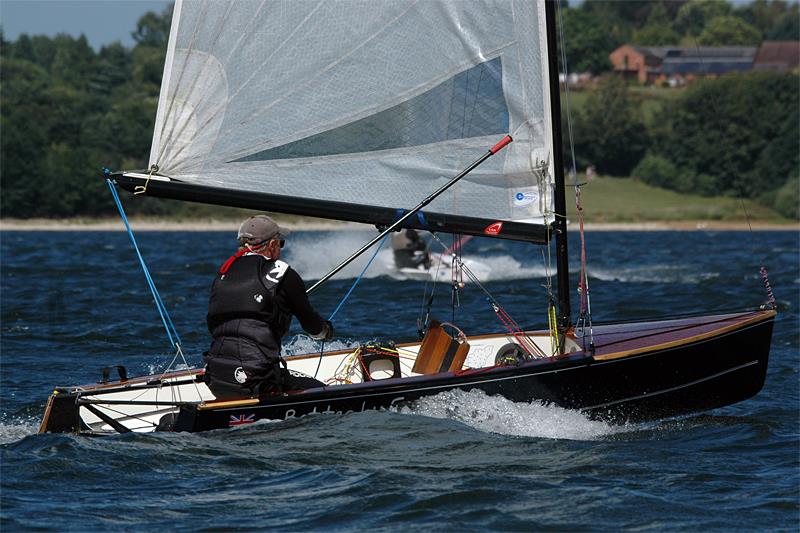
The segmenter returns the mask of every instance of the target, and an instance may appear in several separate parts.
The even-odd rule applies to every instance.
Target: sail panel
[[[552,221],[553,201],[552,141],[543,1],[515,0],[362,1],[312,2],[195,0],[176,4],[151,158],[163,175],[196,185],[392,209],[413,207],[480,156],[508,132],[516,141],[486,162],[428,206],[428,211],[459,216],[542,225]]]

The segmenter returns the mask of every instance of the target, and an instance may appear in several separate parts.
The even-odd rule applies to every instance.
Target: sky
[[[134,43],[130,33],[136,29],[136,23],[141,16],[149,11],[161,12],[172,2],[168,0],[0,0],[0,23],[6,40],[13,41],[21,34],[54,36],[59,33],[66,33],[77,37],[83,32],[92,47],[98,50],[103,46],[119,41],[125,46],[132,47]]]

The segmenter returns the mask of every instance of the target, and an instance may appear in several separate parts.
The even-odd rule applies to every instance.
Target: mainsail
[[[517,230],[498,237],[542,236],[553,221],[554,150],[544,2],[501,0],[382,1],[378,10],[373,1],[349,0],[336,2],[180,0],[176,1],[150,159],[160,175],[177,182],[220,191],[243,191],[278,199],[267,206],[274,210],[360,221],[365,211],[381,215],[375,223],[391,221],[398,209],[414,206],[508,133],[515,141],[433,202],[414,224],[424,228],[427,217],[438,222],[436,230],[473,233],[485,223],[503,222]]]

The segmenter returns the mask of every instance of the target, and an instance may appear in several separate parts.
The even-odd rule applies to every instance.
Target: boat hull
[[[173,427],[177,431],[204,431],[264,419],[280,420],[316,413],[345,413],[392,407],[449,390],[481,390],[490,395],[500,395],[514,402],[538,401],[584,412],[592,418],[618,423],[651,420],[717,408],[750,398],[762,388],[765,381],[774,316],[768,312],[706,334],[698,334],[676,344],[668,341],[630,353],[596,350],[594,356],[579,353],[564,358],[533,361],[518,366],[471,370],[458,373],[389,380],[375,385],[363,384],[324,389],[262,400],[256,405],[203,406],[191,405],[182,407]],[[608,345],[617,343],[614,332],[604,333],[600,325],[594,339],[609,336]]]
[[[202,381],[202,370],[190,370],[153,381],[152,375],[133,382],[65,389],[50,397],[40,431],[103,433],[162,430],[198,432],[247,424],[262,420],[283,420],[315,413],[343,413],[390,408],[450,390],[480,390],[489,395],[500,395],[514,402],[541,402],[584,412],[589,417],[615,423],[636,422],[705,411],[742,401],[756,394],[765,382],[775,311],[752,312],[634,323],[595,325],[592,337],[571,334],[572,340],[586,348],[562,357],[536,359],[514,366],[497,366],[331,386],[254,399],[219,401],[204,396],[198,386]],[[182,391],[182,401],[174,403],[160,401],[145,411],[112,420],[107,413],[135,408],[137,402],[126,400],[142,397],[141,390],[156,388],[163,397],[176,395],[169,388]],[[87,409],[107,422],[89,427],[85,419]],[[480,335],[469,340],[480,342]]]

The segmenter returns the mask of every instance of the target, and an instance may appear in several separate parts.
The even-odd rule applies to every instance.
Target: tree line
[[[150,147],[171,17],[170,7],[163,12],[142,15],[132,33],[135,45],[130,49],[118,43],[93,50],[84,37],[21,35],[15,42],[7,42],[0,31],[0,131],[0,216],[9,217],[108,216],[116,211],[99,173],[101,165],[116,169],[145,169]],[[685,192],[755,198],[789,216],[798,217],[798,83],[797,74],[755,73],[703,80],[680,92],[654,115],[646,118],[642,104],[623,80],[608,76],[571,117],[578,169],[594,165],[599,173],[636,177],[654,185]],[[656,33],[701,41],[705,44],[743,44],[737,35],[718,36],[719,17],[735,17],[751,28],[748,39],[798,39],[798,6],[778,0],[759,0],[736,8],[722,0],[651,2],[586,1],[574,9],[563,2],[567,60],[573,70],[609,71],[608,53],[624,42],[657,43]],[[192,205],[149,198],[127,204],[130,212],[177,215],[195,212]],[[565,161],[569,155],[568,128],[564,128]]]
[[[82,35],[78,38],[63,34],[53,37],[20,35],[16,41],[8,42],[0,33],[0,78],[2,82],[0,102],[0,214],[4,217],[47,217],[100,216],[115,213],[115,208],[100,174],[102,165],[114,169],[141,169],[146,167],[157,106],[171,16],[171,7],[160,14],[150,12],[141,17],[132,33],[136,45],[129,49],[119,43],[104,46],[97,53]],[[168,213],[176,204],[147,198],[144,202],[130,202],[130,209],[135,212]]]

